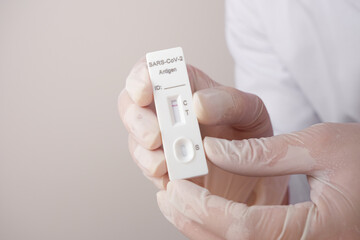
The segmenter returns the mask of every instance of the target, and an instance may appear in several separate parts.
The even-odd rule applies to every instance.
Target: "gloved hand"
[[[287,174],[307,174],[311,190],[311,201],[287,206],[248,206],[240,203],[236,203],[214,195],[205,189],[185,180],[170,182],[166,191],[159,191],[158,196],[158,203],[163,213],[174,225],[193,239],[342,239],[360,239],[360,180],[359,176],[360,166],[360,124],[326,124],[315,125],[302,131],[268,138],[253,139],[237,141],[231,141],[213,138],[205,138],[204,143],[207,156],[216,165],[228,171],[238,174],[255,177],[272,176],[279,176]]]
[[[211,79],[198,69],[188,65],[188,72],[193,93],[194,106],[200,125],[202,135],[227,139],[241,139],[253,137],[272,136],[272,129],[268,114],[262,102],[257,96],[239,91],[233,88],[222,86]],[[119,96],[119,109],[122,120],[129,133],[129,149],[133,158],[145,175],[161,189],[165,189],[168,179],[164,154],[161,145],[161,138],[153,101],[152,87],[145,60],[141,59],[134,67],[126,81],[126,87]],[[287,191],[288,177],[271,177],[265,178],[247,177],[225,171],[208,161],[209,174],[205,176],[191,179],[191,181],[210,190],[212,193],[230,200],[251,204],[281,204],[285,199]]]

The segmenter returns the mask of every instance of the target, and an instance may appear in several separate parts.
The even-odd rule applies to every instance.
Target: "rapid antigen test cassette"
[[[179,47],[160,51],[148,53],[146,57],[148,69],[153,88],[153,92],[156,110],[161,133],[163,146],[170,180],[190,178],[207,174],[208,170],[198,123],[193,107],[192,97],[192,93],[186,66],[182,49]]]

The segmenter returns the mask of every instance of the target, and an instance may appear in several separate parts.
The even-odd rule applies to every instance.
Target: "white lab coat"
[[[300,130],[319,122],[360,122],[360,0],[226,0],[226,35],[229,48],[235,62],[235,70],[236,86],[241,90],[254,93],[262,98],[269,112],[275,133],[278,134]],[[309,191],[306,178],[297,176],[290,180],[290,202],[294,203],[309,200]]]

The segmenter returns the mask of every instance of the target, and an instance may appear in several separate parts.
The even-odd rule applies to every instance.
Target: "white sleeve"
[[[238,89],[256,94],[264,101],[270,116],[273,126],[275,134],[285,133],[303,129],[316,123],[320,122],[314,110],[297,84],[292,78],[287,70],[286,65],[282,63],[268,39],[257,8],[261,6],[256,0],[226,0],[226,36],[229,49],[235,61],[235,75],[236,85]]]
[[[296,83],[287,70],[286,65],[282,63],[268,39],[266,35],[266,31],[263,26],[258,15],[256,1],[254,0],[226,0],[226,35],[229,49],[235,61],[235,75],[236,85],[238,89],[258,95],[265,103],[271,119],[275,134],[285,133],[303,129],[313,124],[320,122],[316,113]],[[296,203],[310,200],[310,194],[309,187],[305,175],[292,175],[289,183],[290,203]]]

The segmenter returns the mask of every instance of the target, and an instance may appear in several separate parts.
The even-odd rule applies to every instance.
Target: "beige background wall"
[[[37,0],[28,1],[0,0],[0,240],[56,240],[171,239],[185,239],[162,215],[156,204],[155,187],[145,179],[130,158],[127,148],[127,134],[118,116],[116,103],[118,94],[124,86],[126,77],[133,64],[148,51],[177,46],[183,47],[187,61],[202,69],[215,79],[228,85],[232,84],[232,61],[226,47],[224,36],[224,1],[193,0],[120,0],[114,1],[65,0],[61,1]]]

